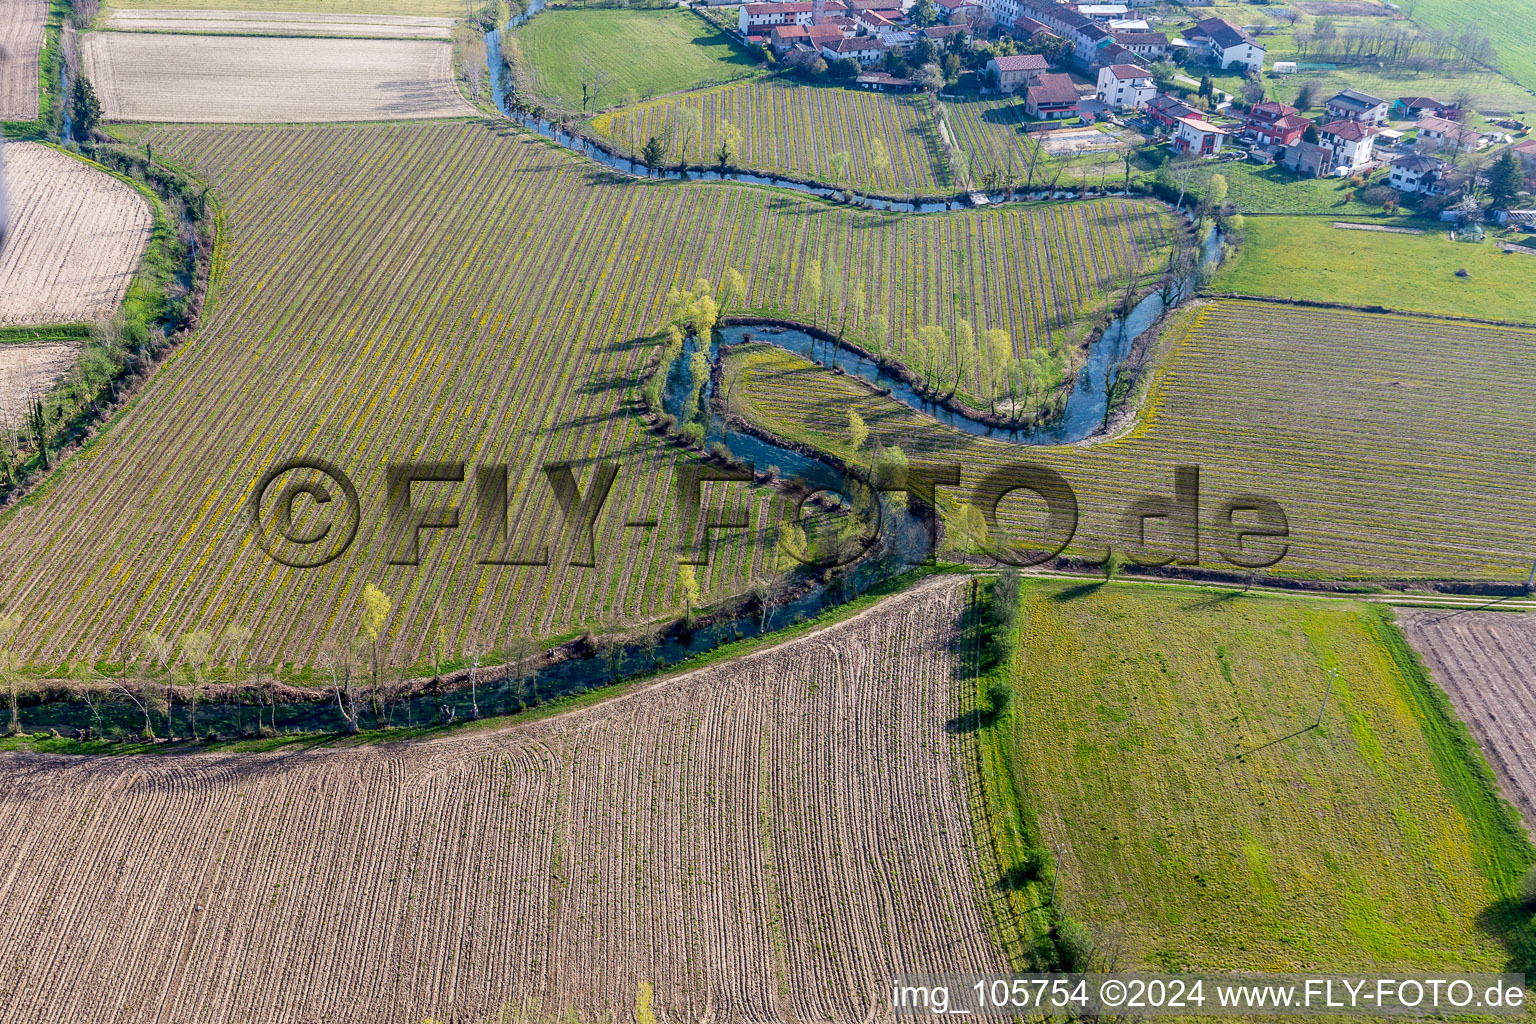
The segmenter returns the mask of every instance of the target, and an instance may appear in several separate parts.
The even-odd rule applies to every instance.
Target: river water
[[[523,678],[482,683],[474,695],[464,689],[397,702],[377,721],[365,707],[361,726],[420,726],[470,718],[476,701],[482,715],[502,714],[683,662],[732,641],[747,639],[803,621],[898,577],[928,557],[928,531],[903,502],[881,497],[881,544],[870,556],[824,582],[811,574],[800,577],[800,596],[672,638],[654,647],[632,643],[609,655],[570,659]],[[725,326],[709,344],[710,364],[718,357],[720,346],[750,340],[768,343],[888,389],[894,399],[955,429],[1024,446],[1071,443],[1086,439],[1103,424],[1108,387],[1138,336],[1155,326],[1165,309],[1155,292],[1138,303],[1126,317],[1113,320],[1090,347],[1061,417],[1034,428],[1014,430],[989,424],[936,404],[868,358],[837,345],[818,344],[804,331],[756,326]],[[706,445],[723,444],[734,459],[803,483],[806,487],[841,494],[847,483],[831,464],[728,427],[714,410],[711,381],[704,381],[700,405]],[[200,731],[226,737],[253,735],[261,726],[282,733],[341,732],[346,722],[335,702],[260,705],[254,691],[246,702],[201,704],[196,711]],[[22,722],[27,731],[91,729],[97,733],[138,733],[144,717],[127,701],[100,700],[92,704],[73,699],[23,707]],[[847,194],[766,176],[733,173],[729,179],[861,203],[872,208],[924,213],[960,208],[959,202],[913,204]],[[647,169],[542,122],[509,113],[510,117],[566,147],[626,173],[645,175]],[[663,392],[663,407],[680,421],[692,386],[690,358],[698,342],[691,338],[671,368]],[[506,110],[498,31],[487,35],[493,94],[499,108]],[[1210,266],[1219,258],[1223,239],[1213,229],[1202,243],[1202,262]],[[183,738],[190,734],[190,709],[179,703],[174,710],[174,733]],[[509,24],[513,28],[538,12],[544,0],[533,0],[527,11]],[[157,712],[152,719],[157,735],[167,735],[166,715]],[[721,180],[721,174],[692,174],[693,180]]]

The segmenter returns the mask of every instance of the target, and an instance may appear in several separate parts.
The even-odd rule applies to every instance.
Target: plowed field
[[[789,645],[653,686],[584,711],[501,732],[417,744],[275,755],[84,759],[0,756],[0,848],[8,851],[0,878],[0,1021],[363,1022],[473,1020],[510,1002],[540,1019],[630,1019],[641,983],[652,982],[659,1020],[860,1021],[888,1017],[886,988],[894,970],[1000,970],[981,900],[960,755],[944,727],[958,701],[951,644],[963,600],[959,583],[941,579]]]
[[[0,326],[91,321],[107,318],[120,303],[147,244],[153,220],[148,204],[132,187],[78,159],[38,143],[15,143],[5,146],[5,160],[13,233],[0,253]]]

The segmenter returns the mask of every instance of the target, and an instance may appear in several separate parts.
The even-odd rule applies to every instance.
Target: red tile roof
[[[1107,68],[1112,76],[1119,80],[1149,79],[1153,76],[1150,70],[1134,65],[1127,64],[1115,64]]]
[[[1358,141],[1376,134],[1378,129],[1373,126],[1368,126],[1356,121],[1344,119],[1331,122],[1323,126],[1321,130],[1324,134],[1330,134],[1346,141]]]
[[[1077,102],[1080,96],[1075,85],[1069,76],[1064,74],[1044,74],[1028,89],[1028,100],[1035,105],[1051,105]]]

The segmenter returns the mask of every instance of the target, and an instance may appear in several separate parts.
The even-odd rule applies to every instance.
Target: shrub
[[[1520,894],[1523,904],[1529,909],[1536,910],[1536,864],[1533,864],[1525,873],[1520,884]]]
[[[1385,185],[1376,185],[1364,189],[1361,193],[1361,199],[1368,204],[1386,207],[1388,203],[1393,202],[1397,196],[1397,190]]]
[[[1091,962],[1094,944],[1091,935],[1083,924],[1074,918],[1065,917],[1055,925],[1053,933],[1056,949],[1058,970],[1065,972],[1082,972],[1087,970]]]
[[[683,426],[679,432],[680,437],[691,446],[697,447],[701,445],[705,436],[705,429],[700,423],[692,422]]]

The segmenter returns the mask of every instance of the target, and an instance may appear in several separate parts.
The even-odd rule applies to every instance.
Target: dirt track
[[[473,1020],[509,1001],[547,1018],[573,1008],[581,1020],[631,1019],[638,984],[652,981],[660,1020],[859,1020],[881,1017],[893,969],[999,970],[983,915],[961,774],[963,761],[943,726],[955,711],[949,638],[961,605],[960,583],[935,580],[840,625],[774,650],[655,685],[603,705],[518,729],[400,746],[264,755],[72,760],[34,755],[0,757],[0,903],[0,1021],[370,1021]]]
[[[3,0],[0,4],[0,120],[31,120],[38,115],[39,85],[39,59],[48,5],[46,0]]]
[[[1396,613],[1399,621],[1483,750],[1508,797],[1523,813],[1527,830],[1536,838],[1536,617],[1495,612],[1457,612],[1403,608]]]
[[[0,255],[0,326],[94,321],[109,318],[121,301],[149,239],[152,221],[149,205],[132,187],[82,161],[38,143],[7,143],[4,162],[8,178],[12,233]]]

